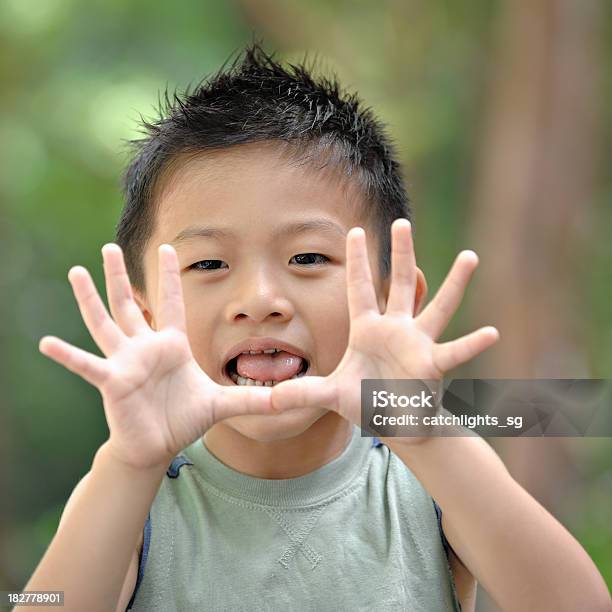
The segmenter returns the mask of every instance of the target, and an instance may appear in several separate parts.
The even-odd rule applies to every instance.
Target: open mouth
[[[224,372],[237,386],[274,386],[280,382],[283,380],[269,380],[263,381],[245,377],[239,375],[236,368],[239,355],[236,356],[228,361],[224,368]],[[302,358],[302,363],[299,371],[287,380],[298,378],[306,375],[310,365],[308,360],[306,358]]]

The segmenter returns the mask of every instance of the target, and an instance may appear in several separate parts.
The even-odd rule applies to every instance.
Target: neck
[[[204,442],[208,450],[225,465],[241,473],[258,478],[275,479],[295,478],[309,473],[332,461],[343,452],[351,438],[353,428],[349,422],[334,412],[330,411],[299,435],[285,439],[262,442],[249,438],[222,422],[216,424],[204,434]]]

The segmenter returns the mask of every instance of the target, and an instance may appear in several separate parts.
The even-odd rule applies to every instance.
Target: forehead
[[[346,231],[359,222],[363,205],[356,181],[344,178],[340,171],[324,163],[296,161],[295,156],[270,143],[235,146],[227,150],[202,153],[178,159],[161,180],[161,187],[155,197],[157,211],[153,243],[172,242],[178,236],[196,232],[206,227],[226,230],[217,236],[252,237],[257,233],[268,238],[282,228],[292,229],[316,220],[311,228],[314,232],[318,228],[322,234],[331,233],[333,223]]]

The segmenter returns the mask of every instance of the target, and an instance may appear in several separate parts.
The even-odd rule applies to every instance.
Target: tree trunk
[[[587,247],[596,180],[600,116],[598,102],[601,5],[600,1],[544,0],[535,3],[505,2],[499,15],[497,44],[491,65],[493,72],[476,172],[472,240],[482,261],[475,288],[474,321],[496,325],[501,333],[501,343],[479,359],[479,375],[494,378],[578,378],[591,376],[581,327],[585,320],[581,299],[583,279],[578,278],[577,258]],[[562,438],[508,438],[491,441],[515,479],[546,507],[557,515],[563,498],[576,475],[572,469],[572,442]],[[481,604],[480,610],[494,610]]]

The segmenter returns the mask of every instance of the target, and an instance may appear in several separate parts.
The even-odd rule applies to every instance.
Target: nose
[[[287,295],[278,276],[274,272],[263,266],[256,268],[251,265],[244,275],[236,278],[236,284],[234,296],[226,306],[226,318],[230,323],[242,320],[250,320],[254,323],[260,324],[269,320],[273,322],[287,322],[294,316],[294,306],[292,300]]]

